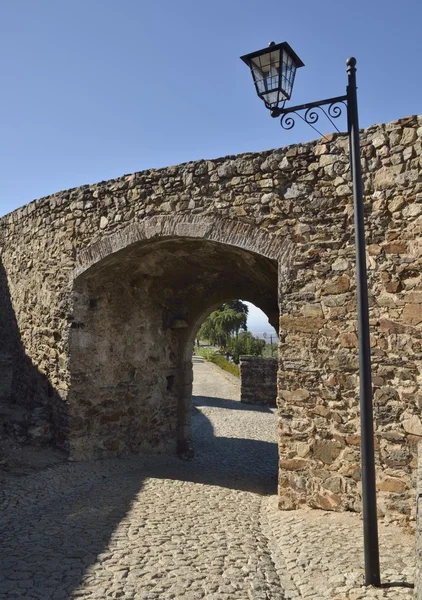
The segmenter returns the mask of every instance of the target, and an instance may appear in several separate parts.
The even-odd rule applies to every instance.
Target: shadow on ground
[[[201,412],[200,407],[222,408],[237,411],[267,413],[273,412],[268,408],[252,405],[243,405],[238,401],[200,396],[192,396],[193,408],[192,422],[193,444],[195,452],[195,458],[192,464],[195,481],[228,487],[234,487],[239,490],[265,494],[274,494],[277,490],[278,452],[277,444],[247,437],[241,438],[232,436],[222,437],[216,437],[211,421]]]
[[[4,579],[0,580],[0,597],[17,600],[23,598],[67,600],[89,575],[90,566],[101,560],[101,554],[108,546],[116,528],[126,517],[137,495],[141,492],[146,478],[170,479],[176,481],[187,481],[263,494],[275,493],[277,474],[277,445],[258,440],[229,437],[216,437],[211,422],[200,410],[201,405],[250,411],[251,407],[244,407],[237,402],[216,398],[194,397],[193,425],[196,456],[193,460],[185,461],[173,456],[143,456],[83,463],[63,464],[33,475],[10,482],[6,494],[11,491],[9,512],[5,511],[0,522],[0,534],[2,541],[0,556],[1,571]],[[253,406],[252,410],[267,412],[265,408]]]
[[[264,413],[270,413],[272,412],[270,408],[266,406],[243,403],[235,400],[231,400],[220,398],[200,396],[193,396],[192,399],[194,408],[203,406],[208,407],[213,407],[233,410],[248,411],[254,411]]]
[[[386,589],[397,587],[410,589],[414,589],[415,587],[416,586],[412,583],[406,582],[390,582],[386,583],[381,583],[381,588]]]

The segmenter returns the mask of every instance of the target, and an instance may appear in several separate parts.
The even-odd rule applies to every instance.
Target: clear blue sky
[[[265,46],[271,41],[288,41],[307,65],[297,73],[293,102],[300,103],[344,93],[346,83],[345,60],[349,55],[357,56],[361,127],[421,112],[422,1],[417,0],[295,1],[268,0],[260,3],[250,0],[162,0],[158,2],[137,0],[5,0],[0,3],[0,62],[1,76],[0,113],[1,215],[37,198],[63,189],[107,179],[135,171],[193,160],[279,147],[315,137],[311,129],[297,128],[285,133],[254,93],[249,72],[238,56]]]

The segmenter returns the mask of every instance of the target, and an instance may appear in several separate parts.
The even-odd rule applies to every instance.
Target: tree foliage
[[[197,336],[199,339],[208,340],[210,344],[225,348],[230,339],[234,333],[237,337],[240,330],[247,331],[247,324],[248,306],[239,300],[235,300],[224,304],[216,310],[212,312],[199,329]]]
[[[251,333],[247,331],[247,326],[248,306],[240,300],[236,300],[224,304],[210,314],[198,331],[197,338],[202,340],[206,340],[212,345],[218,346],[224,350],[226,354],[232,357],[234,363],[239,364],[239,355],[250,355],[261,356],[265,347],[265,341],[255,337]]]
[[[253,336],[251,332],[240,332],[237,338],[232,336],[227,345],[226,350],[228,354],[232,357],[234,362],[237,364],[239,363],[239,357],[242,355],[248,355],[261,356],[265,347],[265,340],[262,340]]]
[[[229,302],[222,306],[227,306],[231,309],[232,309],[238,313],[241,313],[243,316],[240,328],[244,330],[245,331],[247,331],[247,319],[249,311],[249,307],[244,303],[240,300],[236,300]]]

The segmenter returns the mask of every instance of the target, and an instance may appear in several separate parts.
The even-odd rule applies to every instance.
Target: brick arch
[[[277,328],[280,279],[287,279],[293,246],[288,239],[282,239],[250,224],[211,216],[175,215],[155,217],[134,223],[81,251],[73,273],[73,320],[69,337],[70,404],[76,413],[70,449],[73,458],[98,457],[122,453],[157,451],[161,452],[184,451],[190,444],[191,434],[192,356],[188,356],[193,334],[208,310],[236,297],[251,301],[272,316],[272,323]],[[177,415],[165,415],[176,408]],[[98,399],[91,408],[91,398]],[[87,418],[79,419],[83,412]]]
[[[221,243],[240,248],[263,256],[278,261],[279,265],[279,281],[283,283],[288,282],[292,260],[293,244],[288,237],[280,238],[263,228],[236,220],[231,220],[219,217],[187,214],[176,214],[169,216],[156,216],[133,223],[81,250],[77,257],[73,276],[74,280],[98,262],[119,251],[135,243],[155,239],[173,237],[182,237],[197,238]]]

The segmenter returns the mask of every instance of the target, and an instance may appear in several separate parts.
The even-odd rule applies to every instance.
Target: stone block
[[[305,389],[290,390],[279,390],[280,397],[281,397],[288,402],[292,402],[293,403],[298,402],[302,402],[308,400],[310,396],[309,391]]]
[[[280,469],[290,471],[297,471],[304,470],[308,465],[309,464],[307,460],[297,458],[299,459],[280,459],[279,464]]]
[[[324,286],[322,291],[323,295],[331,295],[342,294],[348,291],[350,287],[350,280],[347,275],[343,275],[338,277],[335,277],[327,282]]]
[[[341,496],[337,494],[327,491],[323,491],[320,493],[315,495],[310,501],[312,507],[328,511],[332,511],[339,510],[341,503]]]
[[[338,457],[340,453],[344,446],[339,442],[335,440],[318,440],[314,442],[313,451],[313,458],[317,459],[326,464],[332,464]]]
[[[276,406],[277,390],[277,380],[278,360],[275,358],[264,358],[256,356],[240,356],[240,363],[241,402],[245,403],[272,406]]]
[[[297,316],[299,317],[282,316],[279,321],[280,329],[292,332],[316,333],[324,326],[325,320],[321,318],[316,317],[314,318]]]
[[[403,493],[406,489],[406,484],[402,480],[395,478],[385,478],[377,483],[377,490],[386,492],[399,493]]]
[[[383,250],[388,254],[402,254],[408,252],[408,247],[406,243],[404,242],[392,242],[383,246]]]
[[[418,436],[422,436],[422,426],[421,419],[416,415],[414,415],[402,421],[402,426],[406,432]]]
[[[374,176],[374,183],[375,189],[378,189],[382,190],[394,187],[397,176],[401,173],[403,169],[403,165],[395,165],[397,166],[386,167],[382,167],[378,170],[376,172]]]
[[[356,348],[358,345],[358,340],[357,335],[353,332],[351,333],[343,333],[339,335],[338,341],[340,345],[341,346],[347,348]]]
[[[408,303],[404,308],[402,316],[402,320],[406,323],[412,325],[417,325],[422,323],[422,306],[419,304],[412,304]]]

